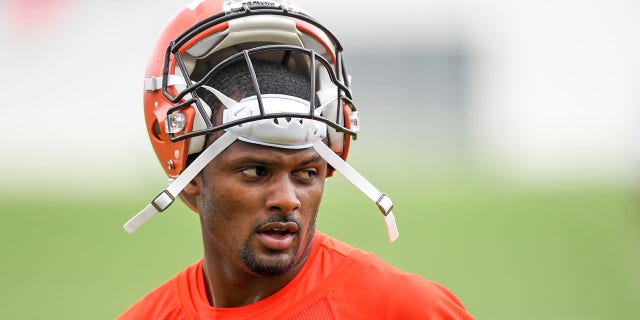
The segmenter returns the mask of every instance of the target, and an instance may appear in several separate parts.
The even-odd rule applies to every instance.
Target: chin
[[[286,274],[294,268],[296,264],[296,256],[292,253],[274,253],[265,255],[265,254],[256,255],[255,251],[251,252],[244,252],[243,249],[242,260],[246,267],[252,272],[260,276],[273,277],[281,276]]]

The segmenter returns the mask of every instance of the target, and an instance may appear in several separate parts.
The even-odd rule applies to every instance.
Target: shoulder
[[[425,279],[419,275],[402,271],[389,264],[373,254],[361,252],[363,254],[350,254],[349,259],[350,267],[343,271],[333,293],[335,310],[343,310],[347,315],[362,312],[360,308],[366,309],[377,319],[420,319],[424,318],[433,319],[472,319],[459,299],[447,288],[435,282]]]
[[[316,232],[315,240],[318,242],[317,251],[326,254],[333,255],[337,257],[345,257],[360,253],[365,253],[365,252],[324,233],[317,231]]]
[[[446,288],[435,282],[428,280],[417,274],[406,272],[395,267],[371,253],[367,253],[357,259],[354,263],[352,276],[367,278],[367,282],[372,286],[381,287],[394,287],[400,290],[394,290],[396,294],[409,294],[413,295],[418,294],[426,295],[430,296],[437,295],[442,292],[449,292]]]
[[[181,302],[179,284],[180,279],[185,277],[196,268],[200,262],[198,262],[185,269],[172,278],[157,287],[136,302],[131,306],[117,318],[118,320],[149,319],[186,319]]]

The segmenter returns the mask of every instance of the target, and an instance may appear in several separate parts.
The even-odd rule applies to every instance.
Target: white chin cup
[[[226,130],[238,135],[240,140],[256,144],[292,149],[299,149],[311,147],[314,142],[319,141],[326,137],[327,131],[327,125],[320,121],[302,118],[290,117],[275,118],[256,120],[231,127]],[[261,98],[265,115],[270,115],[282,113],[306,115],[310,114],[310,105],[308,101],[291,96],[276,94],[262,94]],[[257,96],[252,96],[244,99],[233,106],[223,111],[223,124],[255,116],[260,116],[260,110]]]

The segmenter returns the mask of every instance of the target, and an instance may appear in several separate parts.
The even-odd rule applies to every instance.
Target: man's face
[[[285,274],[305,260],[309,252],[315,228],[316,217],[321,200],[327,168],[326,162],[311,148],[299,150],[290,150],[263,146],[237,141],[217,157],[203,170],[201,195],[198,199],[198,208],[202,225],[205,248],[209,254],[213,254],[216,262],[234,269],[262,276],[277,276]]]

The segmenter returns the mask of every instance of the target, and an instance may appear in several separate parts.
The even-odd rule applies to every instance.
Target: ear
[[[195,212],[199,214],[197,206],[197,199],[201,193],[201,187],[202,185],[200,179],[200,175],[197,175],[194,179],[190,181],[179,195],[180,199],[191,209]]]

